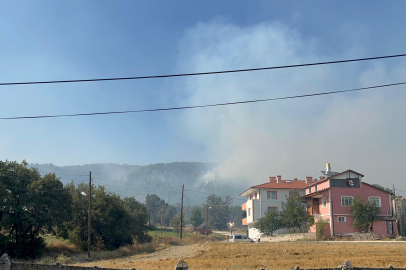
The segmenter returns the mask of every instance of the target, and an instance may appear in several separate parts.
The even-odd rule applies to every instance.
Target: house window
[[[278,208],[276,207],[268,207],[267,210],[267,212],[273,211],[278,212]]]
[[[268,191],[267,194],[268,195],[268,199],[276,200],[277,198],[277,196],[276,191]]]
[[[317,190],[317,185],[315,185],[314,187],[315,193]]]
[[[311,187],[308,188],[308,193],[311,193]]]
[[[360,188],[360,180],[358,179],[331,179],[330,182],[330,187],[335,187],[352,188]]]
[[[338,218],[338,222],[346,222],[346,217],[344,216],[339,216]]]
[[[377,207],[381,207],[381,198],[379,197],[370,196],[368,199],[369,203],[370,203],[375,206]]]
[[[250,210],[252,209],[248,208],[248,216],[250,216]]]
[[[323,208],[327,206],[327,199],[326,198],[322,198],[322,206]]]
[[[342,196],[341,199],[341,205],[343,206],[347,206],[351,205],[353,198],[352,196]]]
[[[393,221],[387,221],[387,233],[389,234],[393,234]]]

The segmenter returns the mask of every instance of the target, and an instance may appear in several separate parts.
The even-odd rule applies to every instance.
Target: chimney
[[[277,181],[275,182],[280,183],[281,183],[282,179],[281,180],[281,175],[277,175]]]
[[[326,173],[328,176],[331,170],[331,168],[330,163],[326,163]]]
[[[275,182],[276,182],[276,177],[269,177],[269,182],[272,182],[270,183]]]
[[[324,179],[324,177],[322,176],[320,176],[319,179],[320,180]]]
[[[305,179],[306,179],[305,182],[307,184],[313,183],[312,182],[313,177],[306,176]]]
[[[294,181],[297,181],[297,178],[294,178]]]

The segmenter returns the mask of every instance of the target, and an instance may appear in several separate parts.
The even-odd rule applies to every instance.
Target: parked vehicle
[[[254,241],[245,235],[241,234],[232,234],[234,235],[230,236],[230,242],[252,242]]]
[[[253,239],[252,238],[253,242],[258,243],[260,242],[261,235],[263,235],[263,233],[261,233],[255,237]]]

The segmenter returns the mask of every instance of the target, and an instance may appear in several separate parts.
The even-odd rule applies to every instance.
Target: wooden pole
[[[89,192],[88,197],[89,195],[88,215],[88,258],[90,258],[91,238],[91,200],[92,192],[91,194],[92,189],[91,178],[91,172],[89,172]]]
[[[181,214],[180,229],[180,239],[182,239],[183,222],[183,199],[184,189],[184,185],[182,185],[182,190],[181,205]]]

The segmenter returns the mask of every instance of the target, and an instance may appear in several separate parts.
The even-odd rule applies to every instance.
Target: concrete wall
[[[316,238],[316,234],[314,233],[296,233],[292,234],[283,234],[275,236],[264,236],[266,235],[261,236],[260,241],[263,242],[272,242],[291,241],[295,241],[299,239],[314,239]]]

